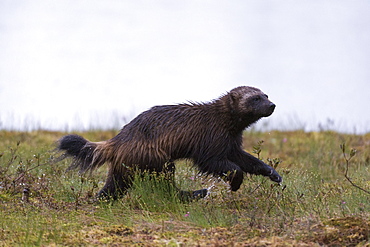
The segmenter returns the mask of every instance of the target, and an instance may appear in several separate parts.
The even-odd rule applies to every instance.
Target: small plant
[[[270,166],[274,168],[275,170],[279,165],[280,163],[281,165],[281,161],[282,162],[280,158],[276,158],[270,159],[272,158],[267,158],[267,160]]]
[[[350,155],[346,154],[346,148],[345,143],[344,143],[340,145],[340,147],[342,151],[343,156],[345,160],[346,164],[345,175],[344,173],[345,178],[349,181],[351,185],[368,194],[370,194],[370,191],[367,190],[361,187],[354,183],[350,177],[348,175],[350,160],[356,155],[357,151],[356,149],[351,149],[349,154]]]
[[[253,146],[253,150],[252,152],[256,154],[257,154],[257,158],[260,159],[260,154],[262,150],[262,146],[264,142],[265,141],[261,140],[259,141],[258,141],[256,145]]]

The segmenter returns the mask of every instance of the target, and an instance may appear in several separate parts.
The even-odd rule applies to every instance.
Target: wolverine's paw
[[[200,189],[202,190],[190,191],[180,191],[179,195],[182,202],[189,202],[202,198],[206,197],[208,193],[208,190],[206,189]]]
[[[272,169],[270,174],[269,177],[271,180],[275,182],[280,184],[280,182],[281,184],[283,180],[281,176],[273,169]]]
[[[203,189],[199,190],[193,191],[193,198],[203,198],[207,196],[208,192],[208,190],[206,189]]]

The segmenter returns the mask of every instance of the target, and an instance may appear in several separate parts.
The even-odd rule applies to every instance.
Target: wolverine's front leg
[[[231,159],[245,172],[250,174],[261,175],[268,177],[273,181],[279,183],[281,183],[283,179],[282,178],[275,170],[275,169],[265,163],[252,155],[244,151],[240,150],[240,151],[234,153],[230,158]]]
[[[230,184],[230,187],[232,191],[237,191],[240,187],[243,181],[244,176],[243,172],[239,166],[233,162],[225,158],[215,159],[217,158],[204,162],[200,163],[202,164],[198,164],[199,168],[203,173],[208,174],[212,174],[218,177],[218,176],[222,178]]]

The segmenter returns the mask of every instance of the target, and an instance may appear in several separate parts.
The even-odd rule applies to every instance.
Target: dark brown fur
[[[230,183],[232,192],[238,190],[243,180],[244,173],[268,176],[272,180],[279,183],[283,180],[274,169],[253,156],[242,150],[242,131],[260,118],[269,116],[273,113],[275,106],[261,90],[251,87],[242,86],[235,88],[221,97],[208,103],[193,103],[173,105],[156,106],[142,113],[121,129],[118,135],[107,141],[96,143],[88,141],[78,135],[68,135],[60,139],[58,149],[65,152],[64,157],[70,156],[74,159],[70,169],[78,169],[82,172],[93,170],[107,163],[109,168],[106,184],[100,192],[100,196],[111,196],[115,198],[129,188],[131,184],[133,168],[143,170],[162,172],[173,174],[174,170],[173,162],[178,159],[189,159],[198,167],[201,173],[210,174],[216,176],[221,176]]]

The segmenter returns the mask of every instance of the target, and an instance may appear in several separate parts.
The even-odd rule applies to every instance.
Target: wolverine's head
[[[248,115],[258,119],[262,117],[267,117],[271,115],[275,109],[276,105],[269,100],[267,95],[257,88],[245,86],[241,86],[231,90],[229,93],[230,103],[233,110],[238,114]]]

